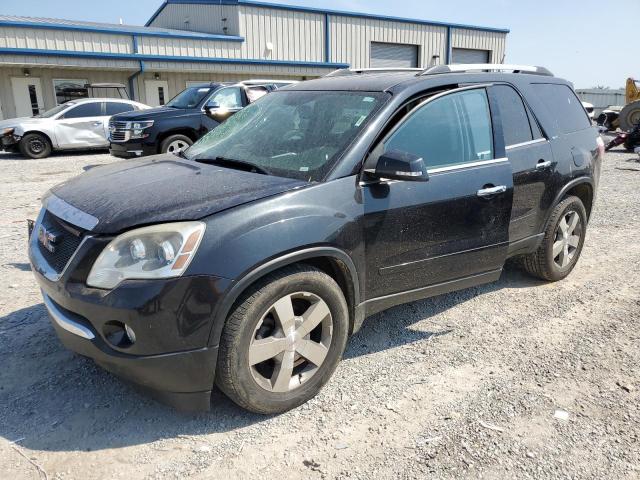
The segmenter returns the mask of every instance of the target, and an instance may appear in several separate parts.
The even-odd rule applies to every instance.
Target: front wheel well
[[[592,208],[593,198],[593,188],[590,184],[585,182],[586,183],[581,183],[573,187],[566,192],[565,196],[575,196],[579,198],[582,202],[585,208],[587,215],[587,221],[590,217]]]
[[[198,136],[194,130],[189,128],[178,128],[180,129],[169,130],[171,131],[164,132],[157,137],[157,149],[160,153],[161,146],[163,141],[167,138],[173,135],[183,135],[189,138],[194,142],[198,141]]]
[[[24,132],[25,133],[21,136],[21,140],[25,137],[30,134],[37,134],[41,135],[46,138],[53,148],[53,143],[50,137],[45,133],[41,131],[31,130],[28,131]]]
[[[355,312],[358,294],[358,286],[354,283],[358,280],[352,276],[351,269],[346,262],[336,257],[320,253],[320,254],[291,260],[291,262],[281,263],[272,269],[270,268],[261,270],[259,274],[251,277],[249,282],[243,285],[239,291],[231,294],[230,302],[227,307],[223,307],[216,315],[220,323],[217,325],[223,325],[226,321],[228,315],[242,299],[244,294],[254,285],[268,275],[296,265],[304,265],[316,268],[334,279],[342,291],[348,306],[349,314],[349,334],[353,333],[356,318]],[[216,344],[223,328],[220,328],[217,332],[214,326],[213,336],[210,340],[211,344]]]

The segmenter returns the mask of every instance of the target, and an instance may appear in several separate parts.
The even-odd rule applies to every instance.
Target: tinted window
[[[228,88],[223,88],[213,95],[207,103],[209,105],[217,104],[219,107],[228,109],[241,108],[242,106],[242,102],[240,88],[236,87],[230,87]]]
[[[450,94],[435,100],[421,107],[407,118],[385,143],[385,150],[399,150],[411,153],[422,157],[429,168],[448,166],[493,158],[492,128],[487,98],[484,89],[479,89]]]
[[[562,133],[569,133],[585,129],[591,126],[590,121],[579,100],[571,88],[565,85],[557,84],[532,84],[534,89],[547,108],[558,130]]]
[[[168,107],[183,109],[195,108],[211,90],[209,87],[191,87],[184,90],[177,95],[165,105]]]
[[[73,108],[64,114],[64,118],[68,119],[72,118],[95,117],[102,116],[102,102],[95,102],[93,103],[85,103],[77,106]]]
[[[527,112],[520,96],[514,89],[506,85],[498,85],[494,87],[494,91],[500,113],[505,143],[506,146],[513,145],[533,140],[531,129]]]
[[[106,102],[106,115],[113,115],[126,112],[133,111],[134,109],[133,105],[125,103],[115,102]]]

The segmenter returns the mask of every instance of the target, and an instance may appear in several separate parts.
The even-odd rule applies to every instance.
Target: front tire
[[[267,276],[249,289],[235,305],[224,326],[220,343],[216,379],[217,386],[232,400],[245,409],[262,414],[281,413],[301,405],[316,395],[331,376],[341,359],[348,337],[348,308],[343,294],[337,283],[324,272],[309,266],[300,265],[286,268]]]
[[[182,135],[176,134],[178,135],[171,135],[164,140],[161,145],[161,153],[166,153],[177,154],[179,150],[184,150],[193,144],[193,142],[188,136]]]
[[[52,151],[52,146],[50,141],[45,135],[38,133],[29,133],[20,140],[19,145],[20,152],[26,157],[34,159],[39,159],[48,157]]]
[[[541,279],[549,281],[557,281],[565,278],[574,269],[582,250],[586,233],[587,217],[585,208],[581,200],[574,196],[569,196],[557,205],[554,209],[547,225],[542,243],[534,253],[523,256],[522,263],[525,270],[530,274]]]

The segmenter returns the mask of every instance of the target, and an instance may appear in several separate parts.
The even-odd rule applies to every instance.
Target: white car
[[[50,155],[53,150],[88,149],[105,149],[109,147],[108,132],[108,121],[111,116],[119,113],[152,108],[146,105],[126,99],[106,98],[90,98],[70,101],[53,108],[38,116],[11,119],[0,121],[0,148],[9,151],[19,151],[24,155],[31,158],[44,158]]]
[[[593,104],[588,102],[582,101],[582,104],[588,114],[589,117],[593,122],[594,118],[594,106]]]

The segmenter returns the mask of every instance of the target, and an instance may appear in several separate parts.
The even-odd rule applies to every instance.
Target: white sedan
[[[17,118],[0,121],[0,149],[11,151],[19,151],[24,155],[31,158],[44,158],[50,155],[53,150],[88,149],[105,149],[109,147],[108,133],[108,121],[111,116],[120,113],[151,108],[146,105],[125,99],[105,98],[91,98],[69,101],[34,117]]]

